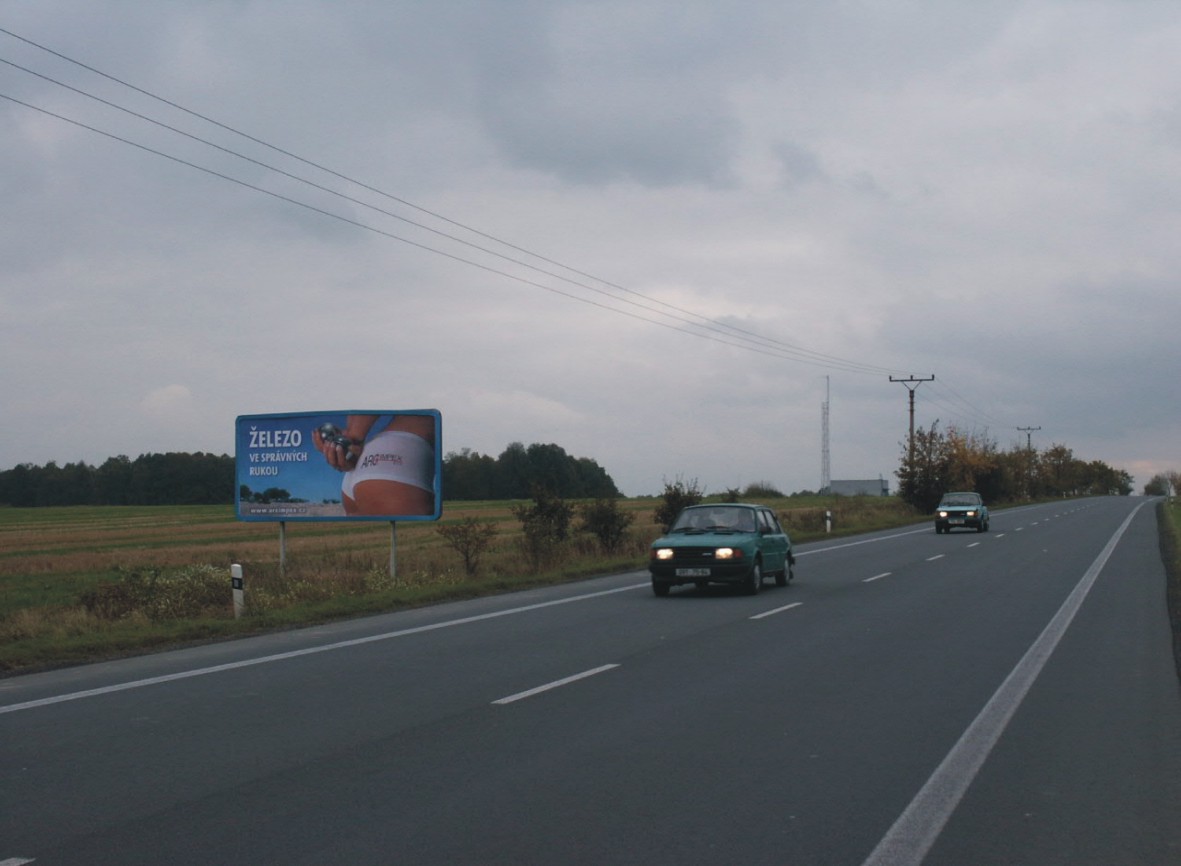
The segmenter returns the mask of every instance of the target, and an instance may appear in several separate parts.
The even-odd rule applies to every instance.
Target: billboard
[[[441,516],[441,416],[437,410],[288,413],[238,416],[236,423],[236,517],[245,521],[436,520]]]

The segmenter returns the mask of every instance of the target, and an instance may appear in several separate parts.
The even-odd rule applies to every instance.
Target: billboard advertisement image
[[[238,519],[258,521],[405,520],[436,520],[441,515],[441,416],[437,410],[426,410],[289,413],[239,416],[236,422],[236,506]]]

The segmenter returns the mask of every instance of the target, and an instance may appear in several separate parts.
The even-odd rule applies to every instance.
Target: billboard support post
[[[280,577],[285,576],[286,560],[286,521],[279,521],[279,559]]]
[[[389,572],[391,580],[396,581],[397,577],[396,564],[396,521],[390,521],[390,553]]]

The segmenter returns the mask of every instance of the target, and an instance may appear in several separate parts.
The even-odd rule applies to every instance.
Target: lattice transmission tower
[[[826,396],[822,406],[822,435],[821,458],[821,492],[827,492],[831,485],[830,452],[829,439],[830,433],[829,422],[830,400],[830,377],[826,376]]]

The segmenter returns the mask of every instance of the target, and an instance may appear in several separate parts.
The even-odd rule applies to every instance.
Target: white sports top
[[[435,456],[433,446],[420,436],[411,432],[386,430],[378,434],[366,443],[354,469],[344,473],[342,484],[342,493],[350,498],[355,498],[353,491],[356,485],[367,481],[380,480],[397,482],[414,486],[430,492],[434,491]]]

